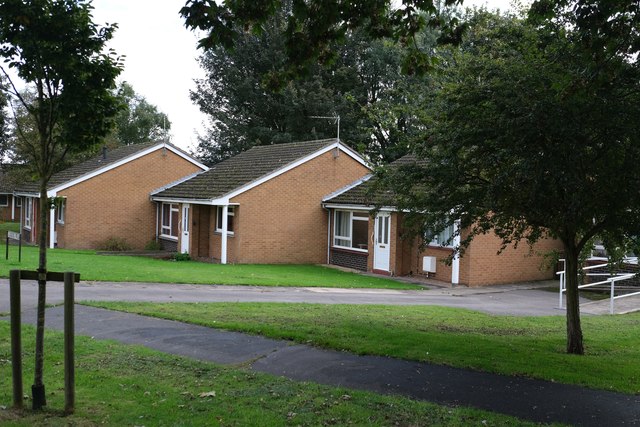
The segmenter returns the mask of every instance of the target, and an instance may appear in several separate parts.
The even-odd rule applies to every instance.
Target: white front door
[[[390,253],[390,213],[377,213],[375,220],[374,235],[374,255],[373,266],[374,270],[389,271]]]
[[[190,204],[183,204],[182,209],[182,221],[181,226],[182,230],[181,237],[181,253],[189,253],[189,245],[190,239],[189,241],[190,223]]]

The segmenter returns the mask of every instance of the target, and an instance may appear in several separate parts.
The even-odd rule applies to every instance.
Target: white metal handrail
[[[617,299],[624,298],[636,295],[640,295],[640,291],[621,295],[615,295],[615,286],[616,282],[631,279],[637,275],[633,273],[614,274],[604,273],[589,273],[585,275],[590,277],[595,276],[612,276],[605,280],[587,284],[579,285],[577,289],[581,289],[606,284],[610,284],[610,314],[614,314],[614,301]],[[559,277],[559,308],[563,309],[563,293],[566,292],[566,267],[565,270],[556,273]],[[583,267],[581,271],[591,270],[608,266],[606,263],[593,266]],[[562,258],[560,261],[565,262]]]

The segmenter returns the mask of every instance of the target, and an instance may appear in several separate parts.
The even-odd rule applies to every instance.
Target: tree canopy
[[[121,82],[116,92],[116,96],[121,103],[121,109],[115,117],[115,125],[112,136],[119,145],[126,145],[156,141],[168,140],[171,124],[166,114],[158,110],[157,106],[149,103],[145,97],[135,92],[134,88],[128,82]]]
[[[340,118],[340,137],[342,141],[361,150],[374,161],[391,161],[405,153],[408,146],[407,139],[414,130],[415,115],[409,106],[417,85],[423,90],[429,85],[429,77],[407,76],[400,72],[403,50],[398,44],[388,40],[375,40],[362,31],[349,31],[341,44],[335,44],[336,58],[331,64],[309,66],[307,74],[276,88],[269,84],[270,71],[284,67],[288,60],[285,48],[284,24],[289,10],[286,5],[279,13],[264,23],[261,34],[244,33],[238,37],[231,51],[219,46],[206,51],[199,60],[208,77],[197,81],[197,87],[191,94],[192,99],[211,120],[207,134],[200,137],[198,154],[205,162],[214,163],[255,145],[319,138],[335,137],[337,133],[336,120],[316,118],[331,116]],[[425,45],[433,44],[434,37],[428,34],[420,34],[420,43]]]
[[[212,0],[188,0],[180,12],[188,28],[205,32],[198,45],[207,50],[214,47],[233,48],[243,32],[261,33],[271,17],[278,14],[284,4],[291,3],[291,11],[287,14],[284,32],[287,61],[281,69],[276,69],[272,74],[285,79],[305,73],[308,66],[319,62],[328,62],[336,58],[337,54],[332,42],[342,42],[350,31],[359,29],[374,39],[390,38],[398,41],[408,48],[409,54],[404,57],[403,64],[404,70],[411,73],[431,68],[432,64],[430,52],[419,49],[413,40],[426,28],[439,29],[438,42],[458,42],[465,27],[454,17],[441,14],[440,8],[461,4],[462,0],[405,0],[400,7],[394,8],[390,0],[325,1],[321,0],[266,0],[257,2],[253,0],[226,1],[222,4]]]
[[[463,229],[471,230],[462,239],[463,248],[478,233],[495,232],[507,243],[523,240],[533,242],[548,235],[562,241],[567,267],[568,352],[581,354],[583,350],[577,295],[577,267],[579,255],[596,235],[606,235],[610,245],[623,245],[627,236],[640,234],[640,168],[637,161],[640,151],[640,69],[627,56],[608,52],[594,52],[591,46],[574,42],[574,34],[570,27],[539,27],[524,19],[481,13],[472,18],[467,39],[454,53],[445,70],[440,85],[427,109],[427,130],[422,140],[413,147],[419,162],[383,177],[398,192],[398,208],[411,210],[419,228],[444,227],[458,218]]]

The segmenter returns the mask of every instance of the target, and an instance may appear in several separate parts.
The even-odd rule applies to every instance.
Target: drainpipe
[[[161,204],[158,202],[156,202],[156,213],[155,230],[154,232],[156,244],[159,240],[158,226],[159,224],[159,212]]]
[[[15,219],[15,195],[12,195],[11,219],[13,222]]]
[[[227,264],[227,248],[228,216],[228,204],[224,204],[222,207],[222,221],[221,252],[221,264]]]
[[[326,264],[329,265],[330,263],[330,255],[331,239],[330,234],[331,236],[331,211],[329,208],[325,207],[324,208],[327,212],[328,223],[327,234],[327,253]]]

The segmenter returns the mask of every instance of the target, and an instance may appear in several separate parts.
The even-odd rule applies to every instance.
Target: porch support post
[[[50,210],[49,215],[49,248],[53,249],[55,246],[55,209],[49,207]],[[40,207],[43,209],[46,207]]]
[[[221,251],[221,264],[227,264],[227,251],[228,217],[228,205],[226,204],[222,206],[222,220]]]
[[[452,275],[451,280],[453,286],[459,284],[460,255],[456,254],[452,261]],[[460,223],[458,220],[454,222],[454,235],[453,244],[454,248],[458,248],[460,245]]]

